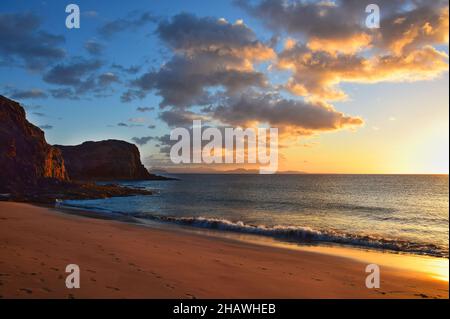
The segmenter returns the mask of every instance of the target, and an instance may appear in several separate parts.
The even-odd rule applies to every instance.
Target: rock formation
[[[45,139],[43,131],[27,121],[24,110],[18,103],[0,95],[0,189],[7,191],[23,187],[31,187],[36,185],[44,179],[51,179],[61,181],[68,181],[68,175],[65,168],[64,161],[60,150],[48,144]]]
[[[93,180],[101,181],[110,180],[147,180],[164,179],[164,178],[151,174],[147,170],[141,163],[139,150],[135,145],[124,141],[116,140],[107,140],[96,142],[85,142],[76,146],[64,146],[56,145],[62,152],[68,173],[71,179],[84,181]]]

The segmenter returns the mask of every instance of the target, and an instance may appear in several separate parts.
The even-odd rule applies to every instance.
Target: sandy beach
[[[354,259],[309,251],[300,251],[277,247],[267,247],[233,240],[171,230],[158,229],[111,220],[103,220],[62,213],[54,209],[13,202],[0,202],[0,298],[7,298],[448,298],[448,282],[432,278],[424,273],[382,267],[381,285],[380,289],[366,289],[365,284],[365,264]],[[69,264],[78,264],[81,271],[81,289],[67,289],[65,285],[65,267]]]

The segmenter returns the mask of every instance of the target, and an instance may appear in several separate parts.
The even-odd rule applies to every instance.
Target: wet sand
[[[270,247],[176,230],[157,229],[111,220],[104,220],[65,214],[54,209],[20,203],[0,202],[0,298],[7,298],[448,298],[448,282],[433,278],[425,273],[386,267],[381,267],[381,288],[368,290],[365,285],[365,263],[349,258],[311,251],[302,251],[278,247]],[[65,269],[68,264],[79,264],[81,275],[79,289],[68,289],[65,285],[66,274]]]

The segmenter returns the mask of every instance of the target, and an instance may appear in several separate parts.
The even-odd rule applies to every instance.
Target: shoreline
[[[403,255],[408,256],[425,257],[444,259],[448,260],[448,250],[430,251],[416,248],[407,250],[403,250],[406,244],[412,244],[405,240],[400,242],[390,239],[378,242],[379,239],[357,234],[351,237],[345,237],[341,235],[323,233],[325,238],[316,237],[315,231],[307,227],[287,226],[269,226],[233,221],[223,218],[196,216],[184,216],[178,217],[174,216],[144,215],[129,213],[96,207],[86,206],[67,203],[63,202],[55,208],[73,214],[85,215],[94,218],[114,219],[126,222],[135,222],[165,228],[169,230],[174,228],[199,233],[211,233],[221,237],[227,237],[240,239],[248,237],[251,242],[266,242],[273,246],[306,247],[310,246],[347,248],[351,250],[365,250],[371,252]],[[296,229],[301,234],[295,234]]]
[[[432,277],[429,273],[416,271],[412,268],[401,269],[388,266],[381,266],[381,289],[366,289],[365,284],[365,262],[368,252],[354,250],[351,258],[338,248],[330,247],[335,255],[323,247],[313,246],[306,249],[293,249],[287,247],[266,246],[225,237],[221,238],[193,232],[175,229],[156,228],[110,219],[91,218],[79,216],[78,212],[69,214],[62,209],[9,202],[0,202],[0,296],[4,298],[214,298],[448,298],[448,282]],[[81,288],[68,290],[65,286],[65,265],[71,263],[79,264],[81,271]],[[395,262],[410,260],[405,255],[395,255]]]

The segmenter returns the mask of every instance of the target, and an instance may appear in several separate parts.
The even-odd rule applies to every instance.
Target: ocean
[[[61,202],[62,206],[89,210],[102,214],[117,216],[124,215],[160,223],[219,230],[225,232],[259,235],[301,245],[334,244],[396,252],[449,258],[449,182],[448,175],[238,175],[183,174],[174,176],[180,180],[170,181],[147,181],[119,182],[125,186],[154,190],[155,194],[150,196],[123,197],[95,200],[74,200]]]

